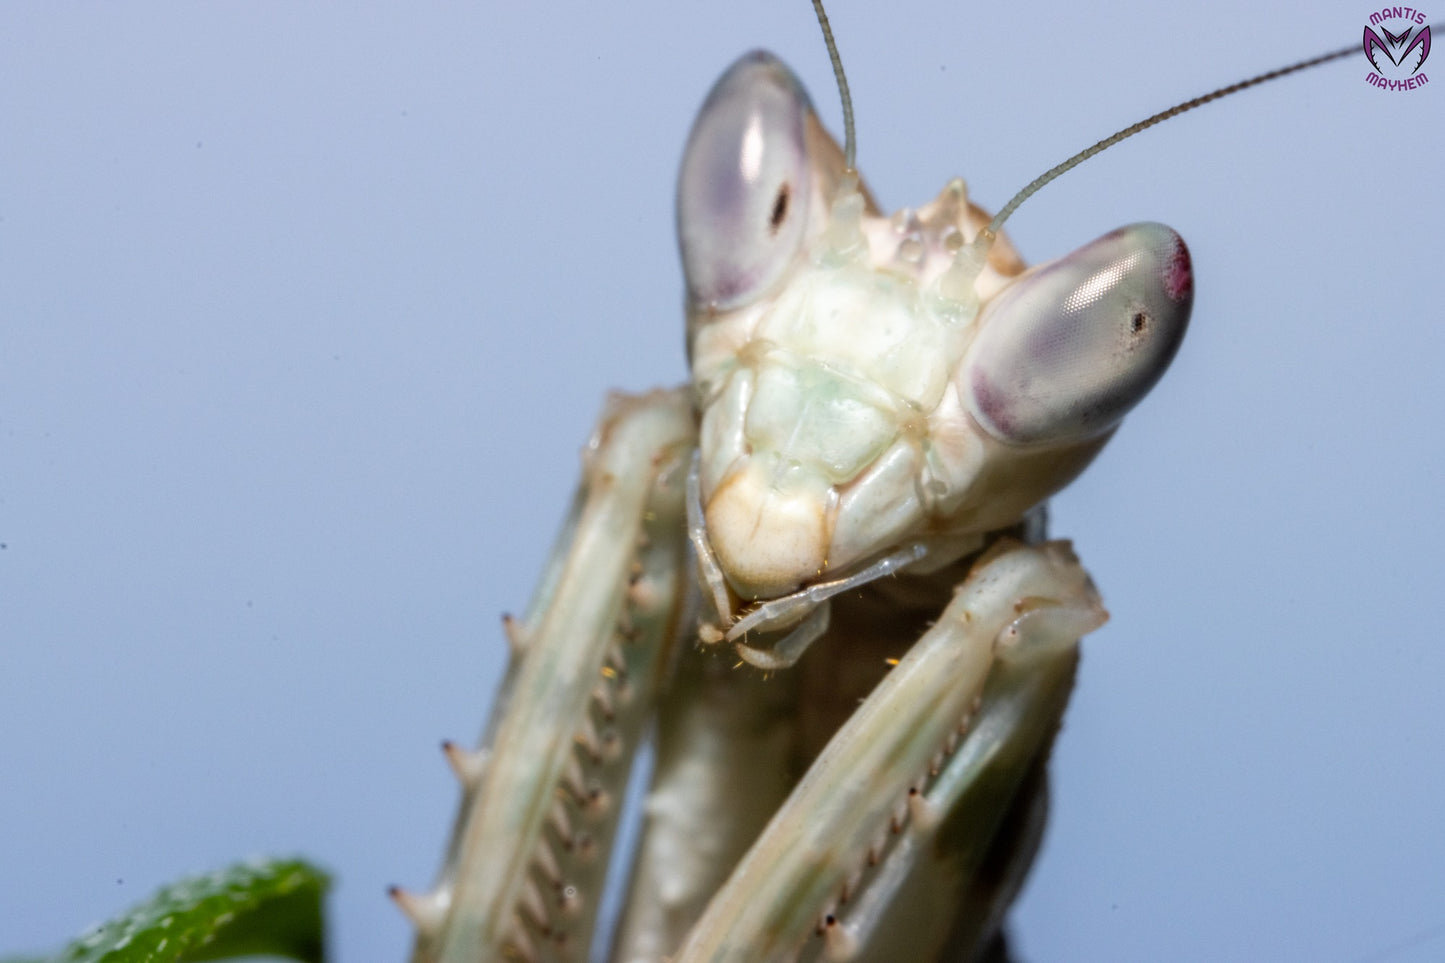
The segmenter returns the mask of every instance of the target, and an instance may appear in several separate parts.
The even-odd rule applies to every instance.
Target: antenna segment
[[[1214,101],[1279,78],[1362,52],[1362,45],[1351,45],[1239,81],[1185,101],[1122,129],[1074,155],[1035,178],[1009,200],[974,241],[959,249],[942,282],[945,289],[961,301],[972,300],[973,284],[986,262],[988,251],[1002,226],[1022,203],[1050,182],[1092,157],[1128,138],[1164,121]],[[852,102],[846,78],[830,25],[821,0],[812,1],[833,68],[843,108],[845,133],[845,152],[847,171],[856,176],[856,146]],[[1425,28],[1432,30],[1445,28],[1445,23],[1434,23]]]
[[[1003,224],[1023,202],[1047,184],[1069,170],[1113,145],[1163,121],[1214,101],[1275,79],[1360,52],[1363,48],[1358,44],[1343,48],[1237,82],[1183,102],[1129,126],[1081,151],[1037,177],[1011,198],[992,220],[984,233],[995,236]]]
[[[822,31],[841,99],[844,119],[846,167],[848,171],[856,173],[856,150],[855,129],[851,96],[842,64],[828,19],[821,0],[812,0],[815,13]]]

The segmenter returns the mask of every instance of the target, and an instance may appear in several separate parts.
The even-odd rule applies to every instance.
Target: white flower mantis
[[[180,339],[154,370],[255,373],[270,403],[194,408],[195,382],[150,384],[157,406],[116,404],[162,482],[121,503],[83,498],[98,471],[61,464],[6,503],[29,520],[110,518],[97,538],[37,567],[31,545],[63,529],[8,523],[4,601],[7,701],[61,679],[58,707],[5,719],[22,738],[4,762],[23,793],[8,795],[2,851],[42,876],[7,889],[6,944],[38,944],[110,909],[117,894],[243,850],[295,845],[327,858],[348,882],[338,899],[341,959],[397,958],[407,934],[376,894],[386,882],[428,877],[453,791],[418,749],[439,735],[470,736],[502,651],[489,619],[524,603],[603,387],[675,382],[681,371],[668,187],[691,113],[719,69],[758,44],[785,54],[829,116],[827,74],[808,15],[767,4],[712,12],[571,10],[545,24],[498,18],[400,30],[356,49],[397,48],[413,84],[325,90],[328,121],[259,125],[278,141],[277,162],[241,193],[276,225],[336,225],[286,258],[321,257],[305,307],[259,333],[268,345],[222,363]],[[1054,532],[1076,539],[1116,618],[1092,641],[1055,765],[1057,806],[1044,856],[1018,909],[1018,937],[1030,958],[1286,955],[1367,954],[1438,920],[1441,835],[1425,801],[1438,797],[1438,648],[1430,643],[1432,502],[1441,456],[1428,387],[1441,357],[1434,225],[1445,221],[1435,170],[1438,100],[1385,100],[1344,66],[1258,92],[1150,135],[1060,182],[1018,215],[1010,232],[1030,259],[1045,259],[1125,221],[1156,217],[1185,233],[1202,276],[1194,329],[1176,370],[1081,482],[1055,503]],[[992,206],[1040,167],[1163,102],[1354,36],[1366,11],[1344,3],[1302,12],[1222,8],[1173,23],[1160,7],[1032,8],[1028,21],[950,6],[833,11],[859,102],[864,171],[887,205],[928,196],[953,172]],[[107,654],[158,637],[211,694],[189,714],[205,738],[177,736],[166,683],[135,682],[136,704],[107,702],[112,670],[167,659]],[[301,276],[254,252],[238,220],[214,222],[233,255],[195,290],[295,290]],[[301,192],[274,203],[268,182],[334,141],[336,170],[362,170],[314,207]],[[346,156],[359,89],[408,122],[384,128],[399,157],[382,165]],[[321,710],[282,720],[209,711],[275,680],[279,665],[297,699],[327,692]],[[365,305],[414,343],[391,368],[366,365],[370,343],[354,334]],[[55,455],[31,435],[54,402],[5,406],[18,427],[6,463],[22,467]],[[194,478],[206,461],[296,472],[289,499],[256,500],[256,476]],[[6,311],[8,392],[37,357],[16,332],[68,328]],[[329,25],[306,35],[318,73],[284,73],[292,95],[334,68]],[[105,287],[117,267],[81,244],[68,287]],[[140,45],[203,90],[224,90],[245,64],[216,74]],[[342,448],[279,442],[268,404]],[[111,595],[106,553],[126,547],[148,559]],[[261,528],[258,541],[188,537],[237,517]],[[197,429],[187,446],[144,447],[189,409]],[[99,805],[88,786],[135,769],[149,778]],[[390,461],[408,468],[389,489],[418,499],[374,499],[376,469]],[[177,244],[173,219],[133,243],[154,253]],[[225,798],[238,814],[169,837]],[[45,811],[65,814],[67,830],[35,834],[27,826]],[[117,317],[154,317],[122,291],[111,303]],[[304,375],[347,401],[319,403],[298,387]],[[200,158],[222,156],[225,125],[211,126]],[[259,309],[236,329],[237,346],[271,315]],[[489,325],[472,342],[445,334],[481,318]],[[308,786],[304,802],[275,803],[276,787]],[[180,332],[209,324],[198,295]],[[40,369],[62,386],[79,376],[59,362]],[[434,453],[474,444],[474,465]],[[149,615],[180,607],[193,614],[175,626]],[[54,760],[89,776],[67,789]],[[17,201],[4,212],[13,231],[28,224]],[[448,527],[405,506],[431,501]],[[94,624],[39,613],[97,612]],[[283,90],[253,99],[270,116]],[[429,574],[413,583],[395,559]],[[359,612],[313,622],[305,613]]]
[[[1046,563],[1035,549],[1000,543],[972,562],[981,533],[1012,525],[1032,503],[1071,480],[1174,357],[1188,319],[1194,281],[1188,253],[1175,234],[1154,224],[1120,229],[1050,266],[1021,275],[1012,247],[991,237],[1018,197],[984,230],[987,216],[967,211],[961,180],[923,207],[885,218],[854,179],[851,103],[846,160],[817,128],[806,93],[778,61],[759,53],[737,61],[711,91],[691,131],[678,182],[678,233],[687,285],[689,392],[612,401],[584,455],[584,479],[567,528],[526,617],[505,624],[514,657],[487,736],[476,753],[447,747],[465,792],[442,874],[429,894],[395,893],[419,932],[415,961],[576,959],[591,936],[626,766],[652,700],[661,691],[660,759],[614,952],[617,959],[738,960],[971,958],[990,942],[1036,845],[1030,770],[1047,752],[1027,731],[1051,731],[1056,696],[1024,696],[1026,678],[1053,678],[1050,655],[1015,677],[1013,653],[1056,652],[1103,619],[1096,595],[1066,548]],[[848,706],[861,702],[780,807],[771,779],[811,756],[831,728],[828,697]],[[802,683],[750,685],[720,668],[715,648],[731,644],[742,661]],[[865,664],[927,625],[929,630],[875,689]],[[935,622],[943,597],[917,605],[935,572],[960,588]],[[976,784],[995,802],[986,815],[967,802]],[[673,638],[684,646],[670,683]],[[702,600],[685,602],[697,578]],[[901,568],[900,591],[885,584]]]

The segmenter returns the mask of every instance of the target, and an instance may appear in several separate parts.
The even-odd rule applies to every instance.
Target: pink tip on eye
[[[1192,265],[1189,251],[1183,240],[1176,235],[1174,239],[1174,249],[1166,264],[1163,280],[1164,293],[1172,302],[1179,303],[1192,296]]]

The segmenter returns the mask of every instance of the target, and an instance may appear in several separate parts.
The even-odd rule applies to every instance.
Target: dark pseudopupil
[[[770,232],[776,234],[786,216],[789,202],[789,186],[785,183],[780,188],[774,202],[770,217]]]

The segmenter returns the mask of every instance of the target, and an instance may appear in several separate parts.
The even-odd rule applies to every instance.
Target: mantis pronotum
[[[404,154],[309,211],[303,192],[265,209],[284,225],[341,224],[314,247],[366,270],[309,273],[306,323],[334,322],[334,334],[278,324],[262,360],[338,345],[344,358],[368,356],[355,334],[364,300],[411,342],[428,341],[424,294],[450,324],[535,332],[536,341],[441,339],[443,357],[409,355],[368,421],[371,434],[415,383],[449,385],[434,408],[410,402],[408,421],[360,464],[403,460],[425,426],[466,417],[476,464],[436,459],[407,478],[470,534],[459,538],[384,499],[347,460],[319,485],[310,445],[278,443],[276,421],[243,410],[196,415],[196,442],[148,457],[174,479],[198,461],[243,462],[281,447],[307,494],[260,503],[205,476],[213,501],[174,515],[164,503],[193,488],[140,486],[141,519],[87,499],[92,472],[37,474],[27,518],[121,517],[108,536],[73,549],[96,568],[33,564],[15,535],[5,562],[36,577],[13,610],[30,659],[5,680],[27,690],[59,678],[72,716],[24,715],[6,724],[51,751],[6,765],[24,791],[3,848],[58,882],[24,884],[6,902],[35,935],[7,927],[7,943],[38,943],[110,907],[118,876],[135,888],[235,848],[307,847],[331,862],[349,883],[338,901],[342,958],[400,955],[404,928],[374,895],[386,881],[427,878],[453,790],[416,749],[440,734],[468,736],[490,682],[475,676],[501,658],[490,615],[523,603],[603,387],[673,382],[680,372],[668,186],[689,118],[716,73],[743,49],[766,44],[802,73],[826,117],[834,111],[811,20],[771,4],[715,11],[694,28],[675,10],[576,10],[542,25],[481,20],[401,30],[399,76],[419,77],[381,105],[409,109],[414,124],[384,128]],[[1175,371],[1080,483],[1055,502],[1054,530],[1076,539],[1116,618],[1093,640],[1055,766],[1057,805],[1047,849],[1018,913],[1021,944],[1033,958],[1062,958],[1073,939],[1105,956],[1167,956],[1184,944],[1212,956],[1259,945],[1297,956],[1380,949],[1438,917],[1439,832],[1422,802],[1438,783],[1433,717],[1439,654],[1426,631],[1433,569],[1423,560],[1440,457],[1428,389],[1440,351],[1434,226],[1445,222],[1428,139],[1440,135],[1433,92],[1391,99],[1365,87],[1351,64],[1263,90],[1156,132],[1073,174],[1023,210],[1010,229],[1027,256],[1042,260],[1129,219],[1160,218],[1186,234],[1201,275],[1194,331]],[[1028,31],[983,9],[833,10],[859,105],[862,167],[887,204],[929,196],[954,171],[991,205],[1055,158],[1164,102],[1355,36],[1367,11],[1344,3],[1303,13],[1218,8],[1171,26],[1163,8],[1033,9]],[[88,714],[114,683],[73,669],[82,638],[144,665],[129,641],[160,636],[219,694],[194,707],[207,737],[164,739],[173,711],[124,703],[104,713],[123,738],[96,738]],[[238,679],[237,701],[307,651],[314,659],[288,665],[298,698],[331,693],[305,731],[204,713],[227,696],[216,662]],[[54,754],[76,760],[85,787],[102,761],[155,780],[103,808],[53,774]],[[175,536],[269,513],[295,519],[218,571],[216,540]],[[358,222],[407,177],[431,179],[416,208],[363,225],[387,263],[349,253]],[[306,511],[327,501],[364,505],[367,527],[395,520],[398,530],[332,553],[314,548],[350,522]],[[178,841],[125,840],[140,825],[185,825],[221,797],[237,800],[236,830],[209,825]],[[462,569],[442,598],[379,558],[422,537],[435,572]],[[143,575],[109,596],[102,552],[155,537]],[[298,283],[255,255],[209,277],[211,287]],[[353,127],[284,126],[276,156],[328,149]],[[274,803],[275,785],[309,784],[318,770],[351,774],[321,780],[315,804]],[[506,129],[515,161],[456,149],[458,136],[495,140]],[[67,811],[70,829],[32,844],[28,827],[37,811]],[[236,585],[258,585],[258,607],[281,614],[259,630],[232,596]],[[355,117],[355,90],[323,90],[317,116]],[[238,367],[182,350],[157,366],[228,373]],[[125,411],[140,443],[172,422],[141,405]],[[374,394],[374,380],[325,367],[331,390]],[[285,380],[268,394],[303,416],[318,405]],[[225,83],[157,47],[148,52],[195,82]],[[22,430],[12,464],[42,463],[51,453]],[[341,812],[342,838],[320,844],[314,827],[318,811]],[[160,223],[138,245],[170,251],[176,227]],[[47,620],[44,612],[94,608],[95,623]],[[171,787],[152,765],[192,752]],[[306,35],[311,55],[335,49],[324,23]],[[543,353],[582,372],[520,370]],[[154,620],[181,601],[196,614],[181,627]],[[1169,848],[1189,834],[1209,841],[1203,858]],[[423,787],[378,807],[375,785]],[[524,94],[546,82],[565,90],[539,108]],[[115,316],[147,317],[141,302],[117,297]],[[563,212],[565,224],[535,229],[538,207]],[[310,574],[279,575],[286,555],[305,557]],[[600,292],[616,313],[578,320]],[[370,611],[310,624],[302,611]],[[521,396],[527,416],[483,414]],[[175,383],[173,410],[196,398],[193,383]],[[203,129],[207,152],[224,147],[221,124]],[[366,675],[343,684],[336,664],[355,661]],[[638,158],[638,130],[657,134],[648,158]],[[506,472],[484,467],[501,452],[519,453]],[[333,411],[313,434],[349,431]],[[1369,799],[1341,801],[1351,783],[1370,786]],[[301,809],[294,832],[273,826],[290,809]],[[215,742],[244,754],[230,770]],[[143,681],[148,703],[173,689]],[[177,309],[191,331],[208,314]],[[281,90],[248,101],[269,112]],[[426,817],[405,799],[431,794]],[[5,351],[26,369],[27,343]],[[516,515],[524,531],[496,535]],[[352,572],[336,554],[367,559]]]

